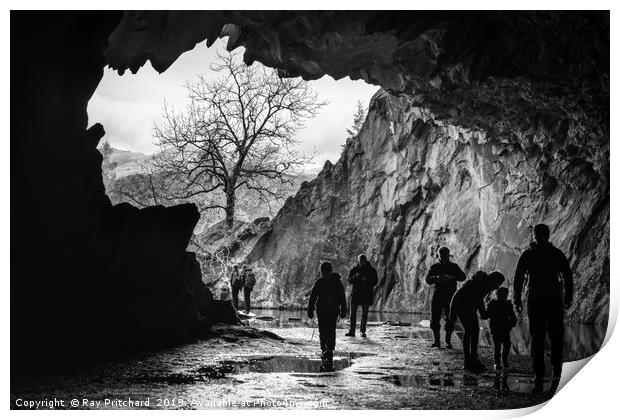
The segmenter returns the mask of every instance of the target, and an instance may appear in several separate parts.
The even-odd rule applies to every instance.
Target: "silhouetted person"
[[[256,284],[256,277],[251,267],[246,267],[246,268],[243,274],[243,287],[244,295],[245,311],[247,315],[250,311],[250,301],[251,293]]]
[[[315,308],[317,313],[322,362],[321,367],[321,371],[333,371],[333,353],[335,348],[336,338],[336,327],[339,316],[345,318],[347,309],[345,294],[340,275],[333,272],[331,263],[326,261],[321,264],[320,269],[321,276],[315,283],[311,293],[308,308],[308,318],[313,319]]]
[[[508,357],[511,347],[510,332],[515,325],[517,321],[512,302],[507,300],[508,292],[508,288],[504,287],[500,287],[496,292],[496,298],[490,302],[487,307],[487,314],[489,318],[490,328],[494,346],[494,362],[496,370],[501,370],[503,365],[504,370],[509,368]]]
[[[355,336],[357,310],[360,305],[362,309],[360,328],[361,335],[365,338],[369,307],[372,304],[374,288],[378,282],[378,278],[376,270],[371,265],[364,254],[358,255],[358,262],[349,272],[348,282],[352,285],[350,316],[350,327],[349,332],[344,335],[352,337]]]
[[[443,315],[446,322],[444,323],[446,348],[452,349],[451,336],[454,329],[454,323],[449,319],[450,303],[452,298],[457,288],[457,282],[461,282],[465,280],[465,274],[457,265],[449,260],[450,256],[449,248],[443,247],[439,249],[439,262],[432,265],[426,278],[426,283],[435,286],[431,304],[431,321],[430,325],[434,336],[434,340],[432,347],[440,348],[440,322]]]
[[[563,253],[549,242],[549,227],[543,224],[535,225],[533,233],[535,240],[528,250],[524,251],[518,262],[514,280],[514,298],[517,311],[522,312],[522,291],[526,273],[528,277],[528,314],[531,338],[531,354],[535,379],[535,386],[532,392],[542,392],[545,369],[544,356],[546,334],[548,329],[551,341],[551,361],[553,369],[554,387],[558,383],[561,375],[562,367],[564,328],[564,310],[571,307],[573,296],[573,281],[572,272],[568,261]],[[560,281],[560,273],[564,284]]]
[[[484,365],[479,361],[478,357],[479,323],[477,313],[478,311],[483,319],[487,317],[483,299],[488,293],[497,288],[504,282],[504,276],[498,272],[487,274],[479,270],[470,280],[466,281],[460,289],[453,296],[450,307],[450,314],[449,318],[453,323],[458,317],[464,329],[463,342],[464,366],[465,370],[478,371],[484,370]]]
[[[238,266],[234,264],[232,272],[230,276],[230,282],[232,298],[233,305],[236,311],[238,309],[238,296],[240,291],[243,287],[243,276],[241,272],[239,272]],[[246,267],[244,264],[243,268],[245,271]]]

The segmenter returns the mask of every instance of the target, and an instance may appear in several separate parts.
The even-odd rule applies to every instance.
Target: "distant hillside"
[[[122,150],[114,148],[107,143],[103,143],[99,149],[103,156],[102,171],[107,194],[114,204],[126,201],[134,205],[140,205],[117,192],[121,190],[131,190],[131,185],[144,184],[144,168],[150,168],[150,163],[154,156],[132,151]],[[255,194],[250,194],[238,197],[236,218],[243,222],[250,222],[258,218],[266,217],[273,218],[284,203],[277,200],[268,203],[260,202]],[[281,191],[286,197],[295,195],[304,181],[309,181],[315,178],[320,168],[312,167],[306,172],[293,178],[291,184],[281,185],[274,182],[273,189]],[[197,233],[201,232],[208,227],[220,221],[224,217],[217,210],[204,213],[195,231]],[[201,197],[196,197],[193,202],[200,206]],[[163,203],[169,205],[178,203]]]
[[[106,159],[108,166],[107,170],[113,172],[114,178],[121,178],[141,172],[141,164],[144,164],[148,162],[151,156],[142,153],[117,149],[110,147],[110,151]]]
[[[129,163],[134,163],[137,161],[148,157],[148,155],[138,152],[129,151],[111,148],[111,152],[108,158],[109,162],[115,163],[119,165],[123,165]]]
[[[142,172],[142,166],[147,166],[154,155],[148,155],[143,153],[118,149],[110,146],[108,155],[104,158],[109,166],[106,170],[109,174],[113,174],[115,178],[122,178]],[[309,167],[303,174],[299,175],[300,183],[304,181],[309,181],[315,178],[322,168],[322,165]]]

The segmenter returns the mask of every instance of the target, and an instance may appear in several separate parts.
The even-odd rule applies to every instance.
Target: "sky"
[[[210,49],[203,43],[199,43],[194,49],[184,54],[164,73],[158,74],[148,63],[134,75],[127,71],[122,77],[106,67],[104,76],[88,105],[89,125],[99,122],[103,124],[106,134],[103,140],[107,140],[114,148],[150,154],[158,150],[153,144],[152,134],[154,123],[159,120],[164,103],[168,103],[178,110],[183,109],[188,102],[183,86],[186,80],[194,80],[201,74],[208,78],[213,78],[218,75],[210,69],[210,65],[216,58],[217,49],[224,51],[225,40],[215,43]],[[326,160],[337,161],[341,151],[341,146],[346,140],[346,129],[351,126],[358,99],[367,107],[371,97],[378,90],[377,86],[370,85],[362,81],[352,81],[348,77],[336,81],[328,75],[318,80],[309,82],[312,89],[319,94],[319,99],[329,102],[314,119],[308,120],[304,129],[298,133],[299,149],[309,154],[316,150],[316,159],[305,168],[309,170],[322,167]]]

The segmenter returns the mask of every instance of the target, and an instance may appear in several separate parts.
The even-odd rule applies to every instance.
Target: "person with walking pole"
[[[308,318],[313,319],[315,310],[317,314],[321,352],[321,372],[329,372],[333,371],[333,354],[336,342],[336,328],[339,317],[346,318],[347,308],[345,294],[341,281],[341,276],[334,272],[330,262],[325,261],[320,264],[320,277],[315,283],[312,290],[308,306]]]

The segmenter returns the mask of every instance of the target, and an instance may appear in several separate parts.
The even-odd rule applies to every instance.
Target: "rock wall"
[[[189,204],[167,208],[161,206],[139,209],[126,204],[112,206],[105,193],[101,171],[102,155],[95,149],[105,130],[99,123],[88,127],[87,104],[103,74],[104,60],[101,53],[107,44],[107,37],[120,20],[122,14],[115,12],[11,12],[11,375],[16,376],[126,353],[142,348],[164,346],[195,338],[205,333],[207,327],[196,310],[195,298],[189,293],[189,282],[196,279],[187,268],[189,256],[185,250],[199,216],[196,207]]]
[[[377,308],[398,311],[429,311],[431,289],[423,281],[439,247],[449,246],[455,260],[469,275],[479,269],[503,271],[510,286],[518,256],[528,246],[530,227],[537,223],[548,223],[552,230],[551,241],[567,253],[575,274],[575,305],[569,312],[569,319],[590,322],[606,320],[609,300],[609,188],[607,166],[604,155],[593,149],[609,143],[604,133],[591,144],[591,153],[572,154],[573,143],[584,144],[582,123],[592,130],[595,120],[571,120],[569,111],[556,121],[545,120],[549,116],[533,113],[519,116],[518,121],[486,119],[488,126],[505,125],[507,136],[495,130],[467,127],[444,121],[441,117],[404,96],[396,97],[380,90],[373,98],[365,124],[357,137],[348,140],[341,157],[334,166],[329,161],[315,180],[304,184],[296,195],[290,198],[248,257],[248,261],[263,269],[265,281],[257,293],[258,300],[271,305],[304,306],[321,259],[331,260],[339,272],[346,273],[359,253],[366,253],[379,272],[380,282],[376,298]],[[507,96],[502,99],[513,103],[515,99]]]

